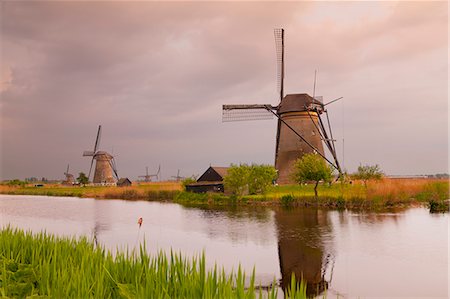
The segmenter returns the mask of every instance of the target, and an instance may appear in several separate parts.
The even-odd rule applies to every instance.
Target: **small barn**
[[[216,192],[224,192],[223,178],[227,175],[228,167],[220,167],[210,166],[197,180],[195,183],[190,184],[186,186],[186,190],[197,193]]]
[[[132,182],[127,178],[121,178],[117,181],[117,185],[118,187],[122,187],[131,186],[132,184]]]

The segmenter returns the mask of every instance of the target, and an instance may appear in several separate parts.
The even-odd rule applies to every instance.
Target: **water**
[[[9,225],[37,232],[43,230],[53,234],[68,236],[87,236],[114,251],[118,249],[133,248],[145,239],[150,252],[175,250],[189,256],[198,254],[204,251],[210,266],[216,263],[231,272],[240,263],[248,274],[256,266],[256,281],[267,286],[275,279],[282,284],[289,283],[292,271],[298,278],[302,275],[308,281],[310,289],[322,291],[327,287],[327,298],[374,298],[413,298],[448,298],[448,242],[449,214],[430,214],[426,209],[416,208],[397,213],[359,213],[330,211],[302,208],[291,209],[256,207],[207,209],[189,208],[174,204],[139,201],[103,200],[57,197],[0,195],[0,226]],[[136,221],[143,216],[143,224],[140,230]]]

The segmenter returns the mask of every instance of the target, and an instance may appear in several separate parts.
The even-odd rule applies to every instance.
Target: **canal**
[[[2,227],[9,226],[37,232],[43,231],[60,236],[85,236],[113,251],[136,247],[144,241],[150,252],[175,250],[189,256],[205,253],[209,266],[217,265],[230,272],[240,264],[248,274],[256,267],[256,281],[262,285],[270,285],[274,279],[282,285],[289,283],[291,273],[306,279],[310,290],[326,291],[327,298],[343,298],[394,297],[447,298],[449,273],[448,264],[449,255],[448,246],[449,214],[430,214],[426,208],[413,208],[398,212],[378,213],[320,210],[311,208],[249,207],[191,208],[169,203],[60,197],[0,195],[0,223]],[[144,218],[141,229],[137,223],[139,217]]]

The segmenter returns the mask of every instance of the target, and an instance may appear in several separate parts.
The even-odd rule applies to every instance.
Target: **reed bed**
[[[206,269],[205,255],[188,259],[179,254],[171,252],[167,255],[160,251],[155,257],[147,253],[145,246],[140,246],[139,252],[119,252],[114,256],[108,251],[95,245],[85,238],[57,238],[45,233],[33,234],[8,227],[0,231],[0,293],[2,297],[23,298],[31,296],[46,296],[56,298],[223,298],[277,298],[277,287],[263,290],[255,285],[255,269],[248,279],[240,267],[235,273],[227,274],[216,266],[211,270]],[[293,281],[287,293],[293,298],[306,298],[306,284]]]

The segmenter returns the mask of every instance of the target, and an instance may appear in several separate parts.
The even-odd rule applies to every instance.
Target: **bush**
[[[370,165],[363,165],[365,166],[360,165],[357,170],[357,172],[352,175],[352,179],[362,180],[364,184],[364,185],[367,189],[367,181],[370,180],[381,180],[384,174],[383,173],[377,164],[372,166]]]
[[[188,185],[197,182],[195,181],[197,180],[192,177],[187,177],[189,178],[184,178],[186,179],[182,180],[182,184],[181,182],[183,190],[186,191],[186,186]]]
[[[290,206],[294,203],[295,199],[292,195],[288,194],[289,195],[283,195],[281,198],[281,202],[283,206]]]
[[[228,170],[227,174],[224,178],[224,184],[225,190],[238,197],[240,197],[245,194],[257,194],[264,193],[276,178],[277,173],[273,166],[265,165],[259,165],[253,164],[250,166],[246,164],[238,165],[232,165]]]
[[[9,186],[14,186],[23,187],[27,184],[26,183],[25,181],[22,181],[18,179],[15,179],[10,181],[6,184]]]
[[[310,181],[314,181],[315,185],[314,190],[316,199],[318,196],[317,189],[318,183],[322,180],[325,182],[330,182],[332,177],[332,170],[327,164],[323,158],[316,154],[312,153],[313,154],[306,154],[296,161],[294,165],[293,177],[296,182],[300,184]]]

